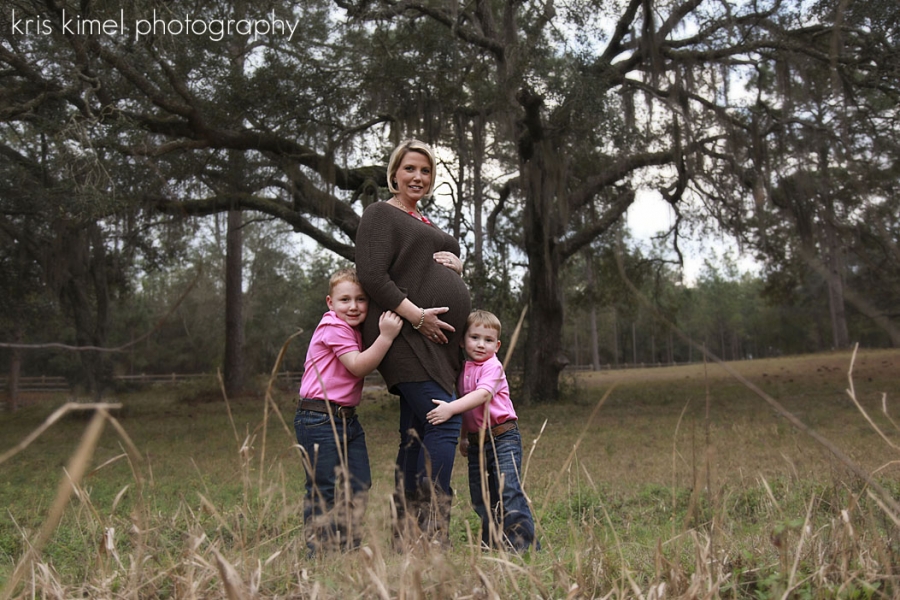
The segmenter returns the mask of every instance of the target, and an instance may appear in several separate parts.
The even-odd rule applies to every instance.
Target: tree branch
[[[336,4],[347,11],[350,16],[368,21],[379,20],[387,20],[411,11],[430,18],[452,31],[457,37],[490,53],[500,62],[504,62],[506,50],[504,45],[495,39],[478,33],[468,28],[459,25],[467,19],[457,18],[448,10],[436,8],[410,0],[403,0],[394,3],[384,2],[385,8],[378,11],[368,11],[362,6],[356,6],[345,0],[335,0]],[[474,21],[477,19],[468,19]]]
[[[295,231],[306,235],[324,247],[349,260],[354,260],[356,247],[339,241],[323,232],[285,202],[250,194],[234,192],[202,199],[177,201],[159,196],[148,196],[144,198],[146,204],[165,214],[203,216],[219,213],[230,209],[253,210],[276,217],[291,225]]]
[[[23,349],[59,349],[78,352],[91,351],[109,353],[113,353],[122,352],[129,348],[142,342],[159,329],[175,311],[185,299],[198,282],[202,273],[202,268],[198,268],[197,273],[192,281],[181,295],[154,327],[142,335],[121,346],[113,347],[101,347],[88,345],[80,346],[75,346],[59,343],[30,344],[8,343],[4,343],[0,342],[0,348]]]
[[[629,188],[621,192],[611,205],[607,207],[601,216],[587,227],[580,230],[572,236],[560,242],[559,247],[560,258],[565,261],[620,221],[625,213],[635,200],[635,192]]]

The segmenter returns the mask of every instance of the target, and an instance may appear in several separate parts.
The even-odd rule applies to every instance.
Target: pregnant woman
[[[363,326],[363,345],[370,345],[379,335],[378,322],[381,312],[394,311],[405,320],[402,330],[378,367],[388,388],[400,401],[400,442],[396,464],[396,506],[395,537],[403,544],[414,542],[412,534],[420,532],[446,546],[452,495],[450,480],[461,423],[460,415],[439,425],[430,425],[425,416],[434,406],[432,398],[452,402],[455,398],[455,382],[462,364],[460,344],[471,305],[469,292],[461,277],[462,265],[458,241],[432,224],[418,209],[418,202],[432,194],[436,161],[430,147],[417,140],[407,140],[393,151],[388,166],[388,186],[393,196],[389,201],[372,203],[363,213],[356,238],[356,265],[359,278],[370,299],[369,314]],[[409,526],[417,523],[418,531]]]

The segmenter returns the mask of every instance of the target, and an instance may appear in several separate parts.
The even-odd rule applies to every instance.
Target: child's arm
[[[351,351],[339,356],[339,360],[354,376],[362,378],[374,370],[384,357],[390,346],[401,330],[403,323],[402,319],[395,313],[386,310],[381,316],[379,320],[380,335],[370,347],[364,351]]]
[[[441,400],[433,399],[432,402],[438,406],[426,415],[428,422],[433,425],[437,425],[446,421],[453,416],[481,406],[490,401],[493,395],[488,389],[476,389],[471,392],[449,403]]]

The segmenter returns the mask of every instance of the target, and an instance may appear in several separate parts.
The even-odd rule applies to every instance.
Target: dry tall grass
[[[854,363],[843,362],[848,387],[843,403],[854,408],[860,419],[851,422],[833,394],[818,393],[809,374],[794,373],[768,388],[761,374],[743,375],[785,411],[781,415],[767,400],[738,397],[738,388],[708,370],[679,371],[663,382],[629,381],[633,373],[588,375],[572,390],[577,402],[520,411],[525,453],[523,471],[544,549],[527,555],[480,551],[465,488],[464,467],[456,468],[452,550],[420,545],[415,552],[397,553],[391,547],[389,502],[394,419],[390,400],[371,399],[364,415],[374,471],[383,471],[372,490],[362,549],[308,560],[303,539],[300,459],[283,413],[293,405],[269,387],[255,410],[223,400],[228,425],[201,446],[214,453],[225,447],[231,469],[209,474],[200,456],[191,457],[197,476],[175,502],[155,498],[166,464],[135,442],[142,423],[124,424],[112,405],[66,405],[0,458],[0,469],[14,469],[17,458],[61,426],[85,428],[49,507],[35,507],[44,521],[29,520],[19,505],[7,515],[17,528],[21,548],[3,568],[2,598],[497,598],[894,597],[897,593],[896,439],[900,433],[890,415],[887,391],[874,400],[854,385]],[[120,450],[99,452],[105,425],[111,425]],[[102,498],[94,488],[106,476],[118,486],[111,498]],[[257,410],[257,421],[242,432],[234,413]],[[92,414],[88,422],[64,418],[75,410]],[[128,464],[127,480],[111,474],[121,464]],[[220,486],[226,478],[235,491],[224,494]],[[92,455],[106,460],[91,470]],[[68,556],[60,548],[77,549]]]

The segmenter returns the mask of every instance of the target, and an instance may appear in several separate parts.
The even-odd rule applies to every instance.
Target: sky
[[[675,218],[674,212],[669,204],[663,200],[659,194],[648,190],[641,190],[637,193],[635,201],[628,211],[626,217],[628,226],[635,240],[641,243],[647,248],[651,247],[651,239],[654,235],[667,230],[674,224]],[[719,239],[691,240],[682,239],[679,243],[684,259],[684,283],[690,286],[696,281],[703,268],[705,258],[714,263],[719,262],[724,254],[729,251],[735,256],[740,256],[739,248],[733,239],[723,238]],[[738,261],[738,266],[741,273],[759,273],[761,267],[752,257],[744,255]]]
[[[626,215],[626,219],[633,238],[649,252],[652,245],[652,237],[662,231],[668,230],[675,221],[675,213],[656,191],[639,189],[634,202]],[[729,251],[736,257],[739,253],[737,245],[731,240],[722,239],[716,240],[691,241],[683,237],[678,242],[684,258],[684,285],[692,285],[702,272],[705,258],[714,263],[719,263],[725,252]],[[758,273],[761,267],[752,258],[744,257],[737,262],[741,273],[749,272]],[[312,250],[317,245],[308,238],[296,233],[296,242],[300,247]],[[439,192],[448,181],[443,167],[438,169],[435,185]],[[440,201],[441,193],[434,195]],[[670,256],[674,259],[674,253]]]

